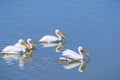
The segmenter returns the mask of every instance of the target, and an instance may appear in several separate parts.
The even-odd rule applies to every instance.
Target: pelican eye
[[[84,49],[79,50],[83,53],[84,51],[85,53]]]
[[[31,43],[32,43],[32,41],[28,41]]]
[[[61,33],[59,32],[56,33],[59,35],[61,35]]]
[[[26,43],[22,42],[21,41],[21,45],[24,45]]]

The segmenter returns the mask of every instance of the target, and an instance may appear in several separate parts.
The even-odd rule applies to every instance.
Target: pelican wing
[[[69,49],[66,49],[65,52],[64,50],[62,55],[69,58],[76,60],[81,59],[83,57],[81,55]]]
[[[15,46],[8,46],[4,48],[1,53],[10,53],[17,54],[22,52],[22,49]]]
[[[22,48],[22,46],[18,43],[17,43],[13,45],[17,48]]]
[[[2,51],[3,52],[9,51],[12,47],[13,49],[13,46],[9,46],[5,47]]]
[[[25,49],[21,44],[17,43],[15,44],[14,45],[14,46],[17,50],[22,52],[22,53],[27,51]],[[28,45],[27,44],[27,46],[28,46]]]
[[[39,41],[40,42],[44,42],[48,43],[51,42],[58,41],[58,38],[54,36],[50,35],[45,35],[47,36],[43,36]]]
[[[2,52],[14,52],[19,51],[13,46],[8,46],[4,48]]]

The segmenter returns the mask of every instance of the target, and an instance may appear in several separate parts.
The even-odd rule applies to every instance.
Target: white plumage
[[[25,42],[24,41],[24,40],[21,39],[18,41],[19,42],[13,45],[8,46],[3,49],[1,53],[5,53],[14,54],[20,54],[24,53],[25,49],[25,45],[20,44]]]
[[[22,54],[26,52],[29,52],[31,50],[35,50],[36,48],[35,44],[33,43],[32,39],[28,38],[30,39],[27,40],[28,44],[25,43],[23,39],[21,39],[18,41],[19,42],[13,45],[8,46],[3,49],[1,53],[5,53],[14,54]]]
[[[41,43],[45,43],[43,44],[48,43],[56,43],[61,41],[63,37],[64,40],[65,38],[65,36],[60,32],[61,31],[57,29],[56,28],[55,33],[57,36],[47,35],[43,36],[39,41]]]
[[[21,47],[11,46],[7,46],[9,47],[4,48],[1,53],[9,53],[14,54],[19,53],[23,53],[23,51]]]
[[[28,38],[27,40],[28,46],[30,50],[36,50],[36,47],[35,43],[31,40],[33,39]]]
[[[59,41],[57,37],[50,35],[45,35],[47,36],[43,36],[39,42],[43,42],[50,43],[55,41]]]
[[[80,51],[81,47],[79,47],[78,50],[79,54],[73,51],[74,50],[66,49],[65,52],[64,50],[62,55],[69,58],[74,60],[78,60],[83,59],[83,56],[81,52]]]

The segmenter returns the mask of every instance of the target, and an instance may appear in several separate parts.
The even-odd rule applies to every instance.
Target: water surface
[[[32,58],[28,59],[26,63],[25,63],[23,68],[19,67],[19,60],[13,60],[11,64],[7,63],[0,55],[0,79],[9,80],[23,80],[27,79],[31,80],[35,79],[38,80],[42,79],[43,80],[62,80],[60,79],[69,80],[80,80],[78,79],[85,80],[115,80],[113,79],[120,80],[120,75],[119,77],[120,72],[119,67],[120,67],[119,58],[120,42],[119,44],[120,38],[120,26],[119,28],[120,22],[120,1],[118,0],[84,0],[48,0],[1,0],[0,3],[0,52],[5,47],[12,44],[16,43],[18,40],[22,38],[22,39],[27,40],[27,38],[32,38],[34,42],[36,42],[44,35],[48,34],[55,35],[54,30],[59,28],[62,32],[67,38],[66,46],[58,53],[55,51],[56,47],[47,48],[43,48],[39,43],[35,44],[37,45],[37,49]],[[66,49],[71,49],[77,52],[78,45],[79,46],[83,46],[88,53],[89,51],[89,53],[91,57],[91,61],[90,62],[84,71],[84,72],[78,72],[79,66],[76,66],[75,68],[67,70],[62,66],[66,64],[67,63],[62,63],[58,61],[57,61],[59,57],[61,57],[62,52]],[[87,58],[85,58],[85,62],[87,62]]]

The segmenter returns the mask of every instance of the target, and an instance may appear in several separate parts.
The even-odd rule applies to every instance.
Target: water
[[[5,47],[12,44],[16,43],[18,40],[22,38],[22,39],[27,40],[27,38],[31,38],[36,42],[44,35],[48,34],[55,35],[54,32],[55,29],[60,29],[62,32],[67,38],[66,46],[58,53],[55,50],[57,46],[49,48],[44,48],[39,44],[37,42],[37,49],[32,58],[27,59],[27,60],[23,67],[19,67],[19,60],[14,60],[10,63],[6,63],[6,61],[0,55],[0,79],[9,80],[26,80],[24,79],[34,80],[32,79],[38,80],[42,79],[43,80],[62,80],[60,79],[69,80],[77,80],[81,79],[86,80],[90,79],[91,80],[114,80],[112,79],[120,80],[120,75],[119,77],[120,72],[119,68],[120,68],[119,58],[120,42],[119,44],[120,38],[120,26],[119,28],[120,22],[120,1],[118,0],[91,0],[93,1],[87,0],[51,0],[1,0],[0,3],[0,52]],[[78,45],[79,46],[83,46],[87,52],[89,52],[91,59],[91,60],[88,65],[84,71],[85,72],[80,72],[78,71],[79,67],[79,65],[72,69],[67,70],[62,66],[67,64],[65,63],[59,62],[57,58],[61,57],[62,52],[66,49],[71,49],[77,52]],[[85,58],[85,62],[87,62],[88,58]]]

